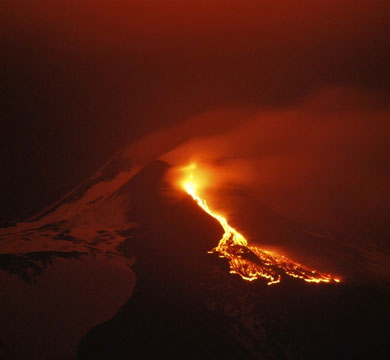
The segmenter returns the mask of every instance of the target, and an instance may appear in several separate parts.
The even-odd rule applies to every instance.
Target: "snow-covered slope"
[[[164,355],[172,358],[215,359],[278,359],[351,358],[358,354],[369,355],[374,347],[381,357],[388,352],[386,336],[375,329],[389,320],[387,290],[374,284],[311,285],[291,279],[271,288],[261,281],[249,282],[230,274],[227,262],[206,252],[215,246],[222,233],[219,224],[199,208],[188,196],[176,194],[169,183],[165,182],[165,175],[170,166],[158,160],[140,168],[115,156],[105,167],[69,194],[33,218],[0,231],[0,285],[3,295],[0,299],[0,354],[9,359],[99,359],[153,358]],[[281,225],[285,234],[296,234],[298,230],[289,228],[289,222],[278,218],[264,207],[259,207],[258,217],[269,220],[269,233],[279,234]]]

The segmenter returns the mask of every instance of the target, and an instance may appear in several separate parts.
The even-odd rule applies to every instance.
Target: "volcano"
[[[387,327],[390,319],[388,307],[390,299],[388,281],[345,279],[341,283],[311,284],[289,276],[281,283],[270,287],[264,279],[247,282],[237,274],[230,274],[229,260],[208,251],[216,247],[224,232],[217,220],[204,211],[185,193],[179,195],[165,177],[171,167],[168,163],[156,160],[143,167],[117,155],[100,170],[67,195],[35,216],[2,229],[0,233],[0,279],[2,291],[0,317],[0,357],[8,359],[149,359],[164,357],[175,359],[334,359],[361,358],[389,358]],[[336,248],[341,262],[348,258],[354,264],[365,263],[368,251],[372,263],[377,249],[359,247],[344,242],[328,244],[322,241],[323,254],[335,254]],[[297,226],[260,205],[258,216],[269,221],[269,232],[297,235]],[[259,261],[246,254],[246,261]],[[301,232],[302,237],[316,236]]]

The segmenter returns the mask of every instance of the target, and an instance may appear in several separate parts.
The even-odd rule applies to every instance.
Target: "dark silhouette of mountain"
[[[389,355],[387,324],[390,319],[388,305],[390,299],[388,285],[372,281],[352,282],[346,281],[340,284],[310,284],[291,278],[271,287],[261,280],[249,282],[229,273],[227,260],[206,252],[216,246],[222,232],[219,224],[199,208],[189,196],[179,193],[164,179],[170,165],[157,160],[140,169],[133,165],[123,168],[123,162],[114,160],[70,194],[29,221],[2,230],[0,234],[0,279],[8,299],[3,299],[0,332],[4,345],[0,350],[6,359],[132,359],[170,358],[177,359],[344,359],[367,358],[386,359]],[[267,232],[277,231],[285,236],[297,236],[297,226],[260,206],[258,216],[269,220]]]

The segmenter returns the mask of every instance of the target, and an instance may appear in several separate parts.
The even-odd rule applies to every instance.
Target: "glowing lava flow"
[[[196,165],[192,164],[182,169],[188,172],[188,176],[180,183],[186,192],[190,195],[203,210],[219,222],[224,229],[224,233],[216,248],[211,251],[219,252],[219,256],[228,259],[230,266],[230,272],[239,275],[245,280],[252,281],[261,277],[267,279],[269,285],[279,283],[283,275],[287,275],[292,277],[301,279],[307,282],[320,283],[340,282],[340,280],[328,274],[321,273],[304,266],[285,257],[272,252],[261,249],[255,246],[249,246],[247,241],[244,236],[228,224],[227,219],[223,216],[210,209],[206,201],[197,194],[198,185],[191,170],[195,169]]]

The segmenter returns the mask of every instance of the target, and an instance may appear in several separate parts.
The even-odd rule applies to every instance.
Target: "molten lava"
[[[320,283],[340,282],[340,280],[331,276],[331,275],[318,272],[291,260],[281,255],[260,248],[256,246],[249,246],[245,237],[230,225],[225,217],[211,209],[205,200],[198,195],[198,191],[200,182],[195,179],[194,172],[196,165],[194,163],[181,169],[186,174],[180,183],[184,189],[196,202],[203,210],[219,222],[224,230],[224,233],[217,246],[210,252],[218,252],[220,257],[228,259],[230,266],[230,272],[238,275],[245,280],[252,281],[261,277],[267,280],[268,285],[279,283],[283,275],[287,275],[292,277],[301,279],[307,282]]]

